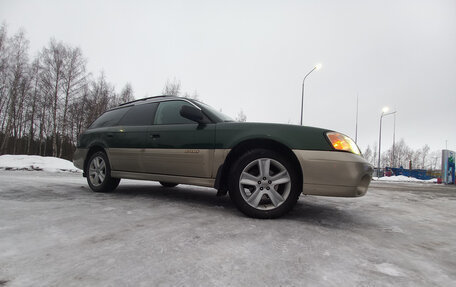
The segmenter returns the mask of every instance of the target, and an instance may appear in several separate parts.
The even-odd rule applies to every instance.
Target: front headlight
[[[342,151],[347,151],[355,154],[360,155],[361,153],[358,147],[354,141],[349,137],[343,134],[335,132],[327,132],[326,135],[330,142],[334,148],[334,149]]]

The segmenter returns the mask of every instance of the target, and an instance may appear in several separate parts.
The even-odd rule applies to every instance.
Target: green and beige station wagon
[[[260,218],[276,218],[290,211],[296,203],[300,194],[347,197],[357,197],[365,194],[371,179],[373,168],[362,156],[356,144],[346,135],[329,130],[305,126],[263,123],[246,123],[236,122],[220,112],[199,101],[173,96],[157,96],[126,103],[105,112],[79,137],[74,157],[74,165],[83,170],[91,189],[96,192],[106,192],[114,190],[119,184],[121,178],[157,181],[164,186],[170,188],[182,183],[215,188],[219,196],[229,194],[235,205],[248,216]]]

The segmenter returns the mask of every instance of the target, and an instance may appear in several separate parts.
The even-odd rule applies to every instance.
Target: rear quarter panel
[[[108,141],[107,143],[106,136],[107,132],[110,132],[116,130],[115,128],[109,127],[108,128],[104,127],[102,128],[98,128],[87,130],[84,133],[81,137],[79,141],[79,145],[78,148],[87,148],[89,149],[94,146],[100,146],[104,148],[109,148]]]

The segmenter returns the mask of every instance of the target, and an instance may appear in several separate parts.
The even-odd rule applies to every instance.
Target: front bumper
[[[367,162],[361,156],[346,152],[332,151],[320,151],[298,150],[293,150],[300,163],[303,174],[303,184],[302,193],[310,195],[332,196],[345,197],[355,197],[362,196],[366,193],[372,177],[373,169],[372,165]]]
[[[73,160],[73,162],[74,166],[82,170],[84,170],[84,165],[85,159],[87,155],[88,149],[84,148],[77,148],[74,153]]]

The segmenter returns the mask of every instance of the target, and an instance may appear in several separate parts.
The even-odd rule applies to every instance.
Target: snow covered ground
[[[274,220],[260,220],[247,218],[234,207],[228,197],[217,198],[214,189],[180,185],[174,188],[164,188],[153,182],[123,180],[117,190],[107,194],[91,192],[81,174],[65,172],[53,173],[46,172],[0,170],[0,286],[339,286],[453,286],[456,281],[456,221],[456,188],[452,186],[395,182],[373,182],[366,196],[359,198],[337,198],[301,196],[294,210],[285,217]]]
[[[407,182],[426,183],[437,183],[437,179],[436,178],[428,180],[421,180],[416,178],[400,175],[398,176],[392,176],[386,177],[388,176],[377,178],[379,177],[375,177],[372,179],[376,181],[395,182]]]
[[[76,168],[71,161],[65,160],[60,158],[52,157],[45,157],[33,155],[0,155],[0,170],[40,170],[50,172],[83,172]]]

